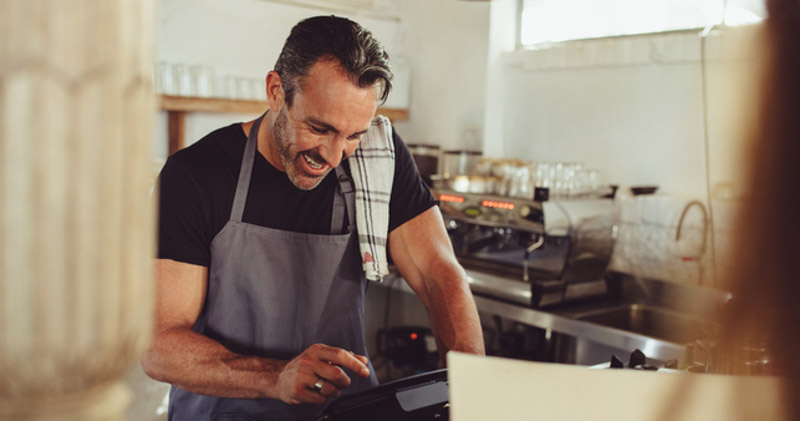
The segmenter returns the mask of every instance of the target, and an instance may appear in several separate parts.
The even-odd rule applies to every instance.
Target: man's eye
[[[323,128],[319,128],[314,126],[310,126],[311,130],[316,133],[319,134],[327,134],[328,132],[328,130]]]

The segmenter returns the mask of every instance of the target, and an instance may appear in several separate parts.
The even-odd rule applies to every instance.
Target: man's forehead
[[[291,106],[289,106],[289,110],[295,112],[297,118],[304,122],[342,134],[349,135],[364,133],[369,129],[374,116],[374,110],[366,117],[365,113],[353,112],[349,113],[345,116],[330,113],[331,107],[322,106],[322,107],[312,105],[302,97],[302,93],[298,92],[295,100]]]
[[[368,129],[377,107],[378,97],[378,87],[361,87],[341,69],[337,62],[330,61],[320,61],[314,66],[322,66],[313,69],[299,81],[290,109],[301,107],[299,111],[302,115],[296,115],[305,120],[338,132],[347,131],[347,135],[363,132]]]

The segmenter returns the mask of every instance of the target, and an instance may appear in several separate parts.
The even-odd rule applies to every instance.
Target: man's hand
[[[290,404],[307,403],[321,404],[326,401],[327,397],[337,397],[343,389],[350,385],[351,381],[342,368],[346,368],[363,377],[368,377],[370,373],[367,364],[367,358],[343,349],[320,344],[314,344],[292,360],[288,361],[279,373],[277,387],[278,397],[283,401]],[[314,389],[319,380],[323,387],[319,390]]]

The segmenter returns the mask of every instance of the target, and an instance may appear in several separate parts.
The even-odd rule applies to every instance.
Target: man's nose
[[[339,135],[335,135],[331,137],[329,141],[321,145],[320,152],[323,159],[333,168],[338,167],[345,155],[346,140],[344,136]]]

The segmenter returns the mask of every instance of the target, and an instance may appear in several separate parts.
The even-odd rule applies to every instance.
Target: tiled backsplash
[[[713,224],[705,218],[704,210],[708,212],[707,200],[676,196],[655,195],[626,197],[617,199],[619,223],[618,237],[610,269],[645,277],[711,287],[719,284],[719,277],[725,270],[724,258],[733,235],[733,225],[736,203],[729,201],[713,201],[712,206],[714,217]],[[676,240],[681,214],[690,205],[680,226],[680,237]]]

